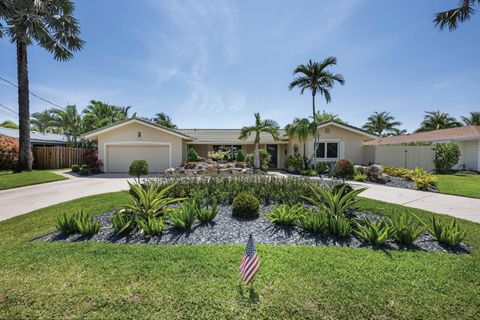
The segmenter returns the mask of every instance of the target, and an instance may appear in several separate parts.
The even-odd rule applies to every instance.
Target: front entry
[[[270,154],[271,158],[269,165],[269,168],[278,168],[278,145],[274,144],[270,145],[267,145],[267,152]]]

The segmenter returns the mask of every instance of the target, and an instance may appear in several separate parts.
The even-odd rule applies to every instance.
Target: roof
[[[329,120],[318,124],[317,128],[322,128],[331,125],[351,131],[362,135],[367,137],[371,139],[376,139],[379,137],[378,136],[372,133],[365,130],[348,124],[333,120]]]
[[[393,136],[381,138],[374,140],[369,141],[365,144],[373,145],[388,144],[399,144],[412,142],[429,141],[433,142],[450,141],[461,141],[476,140],[480,139],[480,126],[463,126],[465,127],[460,127],[445,129],[423,132],[414,133],[405,135]]]
[[[239,140],[238,138],[242,129],[202,129],[199,128],[195,129],[178,129],[178,131],[195,138],[194,142],[199,143],[209,143],[224,144],[229,143],[233,144],[246,143],[254,143],[254,137],[256,136],[252,135],[245,140]],[[286,139],[282,139],[275,141],[271,135],[267,133],[263,132],[260,134],[261,144],[278,143],[282,141],[286,141]],[[279,137],[285,137],[285,130],[279,129]]]
[[[34,131],[30,131],[30,137],[31,143],[56,144],[64,144],[68,142],[67,136],[58,134],[48,133],[42,133]],[[0,127],[0,135],[2,135],[18,139],[19,137],[19,129],[16,129]]]

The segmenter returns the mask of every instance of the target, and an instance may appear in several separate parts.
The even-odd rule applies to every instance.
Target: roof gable
[[[379,137],[378,136],[367,131],[351,125],[343,123],[333,120],[329,120],[318,124],[317,129],[320,129],[329,126],[333,126],[359,134],[371,139],[376,139]]]

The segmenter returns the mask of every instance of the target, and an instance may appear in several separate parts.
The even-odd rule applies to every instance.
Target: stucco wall
[[[461,143],[461,148],[462,154],[461,161],[463,161],[463,163],[459,162],[459,163],[464,165],[465,169],[469,170],[480,171],[479,161],[480,145],[480,140],[476,140],[478,141],[466,141]]]

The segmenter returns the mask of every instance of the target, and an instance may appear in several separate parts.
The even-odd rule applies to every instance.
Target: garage
[[[133,160],[146,160],[149,166],[149,171],[152,173],[159,173],[170,167],[170,145],[146,144],[113,144],[111,145],[106,145],[106,161],[105,165],[108,172],[117,173],[124,173],[128,171],[130,165]]]

